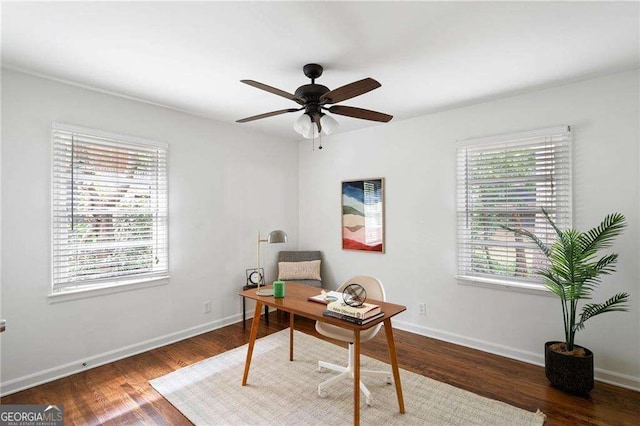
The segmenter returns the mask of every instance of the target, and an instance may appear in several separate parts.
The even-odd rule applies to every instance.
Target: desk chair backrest
[[[367,301],[371,300],[386,301],[386,296],[384,288],[380,280],[374,277],[368,276],[355,276],[341,285],[337,290],[341,292],[349,285],[355,283],[359,284],[367,291]],[[315,329],[321,334],[339,340],[352,343],[354,339],[353,331],[317,321]],[[363,342],[371,339],[377,334],[384,324],[380,323],[374,327],[361,331],[361,341]]]
[[[359,284],[364,288],[366,292],[366,296],[367,300],[371,299],[383,301],[386,301],[386,295],[381,281],[374,277],[368,276],[355,276],[344,283],[336,290],[342,292],[348,285],[353,284]]]

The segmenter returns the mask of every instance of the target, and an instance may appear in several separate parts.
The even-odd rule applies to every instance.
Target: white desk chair
[[[315,327],[318,332],[325,336],[348,343],[349,354],[348,355],[348,365],[345,367],[322,361],[318,361],[318,371],[332,370],[341,373],[317,385],[319,396],[323,398],[328,396],[327,388],[334,383],[346,377],[353,379],[354,359],[354,352],[353,348],[355,337],[352,331],[325,323],[317,321]],[[385,301],[386,297],[382,283],[377,278],[366,276],[356,276],[344,283],[337,291],[343,291],[349,284],[356,283],[364,287],[367,299],[371,299]],[[368,376],[385,378],[388,384],[392,383],[392,372],[361,370],[360,373],[361,377]],[[382,322],[374,327],[363,331],[360,334],[361,343],[372,339],[382,327]],[[371,404],[372,397],[371,393],[361,380],[360,385],[360,390],[364,393],[367,406]]]

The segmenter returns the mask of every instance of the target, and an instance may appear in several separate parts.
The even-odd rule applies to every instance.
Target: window
[[[560,127],[517,134],[471,140],[462,143],[457,150],[458,279],[484,283],[536,289],[542,289],[542,279],[534,273],[548,262],[546,258],[536,245],[525,238],[504,230],[501,225],[527,229],[549,244],[555,240],[556,234],[542,213],[543,207],[562,230],[571,226],[571,133],[569,127]]]
[[[168,230],[167,145],[135,138],[111,134],[54,123],[52,134],[52,295],[118,286],[154,280],[168,275]]]

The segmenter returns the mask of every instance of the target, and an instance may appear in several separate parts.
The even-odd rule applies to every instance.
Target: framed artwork
[[[342,249],[351,250],[384,253],[384,178],[365,179],[342,181]]]

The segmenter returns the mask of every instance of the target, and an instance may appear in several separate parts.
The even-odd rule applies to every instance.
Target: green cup
[[[277,298],[284,298],[285,296],[285,282],[283,281],[274,281],[273,283],[274,297]]]

